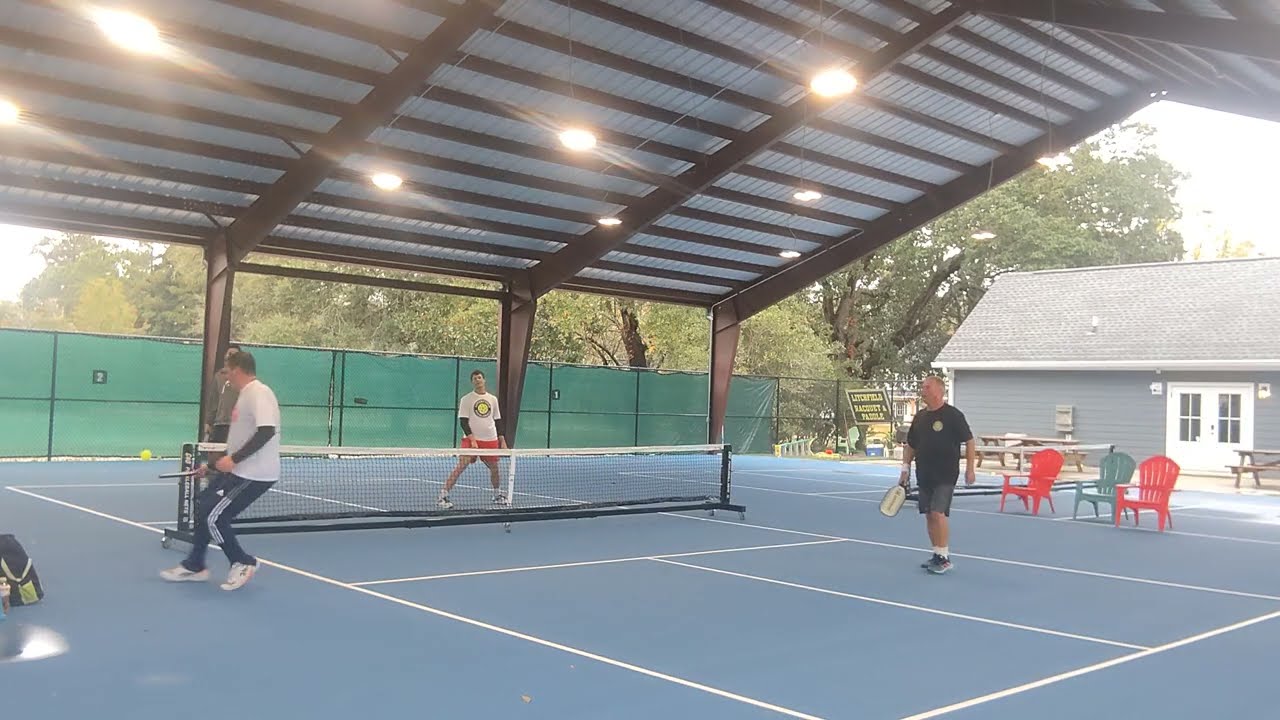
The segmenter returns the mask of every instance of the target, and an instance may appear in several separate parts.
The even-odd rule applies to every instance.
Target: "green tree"
[[[921,373],[982,296],[996,274],[1011,271],[1177,260],[1184,244],[1173,226],[1181,214],[1174,197],[1180,174],[1154,151],[1149,127],[1130,125],[1110,130],[1072,150],[1070,165],[1052,170],[1038,166],[821,281],[810,297],[821,308],[823,331],[837,347],[835,358],[851,378],[876,379]]]
[[[89,280],[82,285],[71,315],[72,327],[78,331],[124,334],[136,330],[137,311],[127,298],[123,282],[119,278],[104,277]]]
[[[133,288],[127,277],[137,269],[149,267],[152,259],[149,248],[139,250],[116,247],[84,233],[45,237],[34,249],[45,259],[46,266],[43,271],[23,288],[21,298],[22,306],[32,317],[44,319],[43,327],[67,327],[85,295],[83,290],[91,281],[111,278],[122,282],[125,300],[133,302],[129,292]],[[108,293],[102,296],[113,300],[118,297],[116,293]],[[130,319],[129,327],[134,328],[135,317]],[[93,310],[92,313],[103,314],[106,310]]]

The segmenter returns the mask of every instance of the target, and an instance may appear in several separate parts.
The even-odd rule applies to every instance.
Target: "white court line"
[[[1120,575],[983,556],[951,552],[951,556],[988,562],[1098,578],[1202,592],[1274,601],[1280,601],[1280,596],[1269,595]],[[856,544],[896,549],[920,553],[932,553],[930,549],[841,536],[831,535],[767,526],[675,513],[660,513],[669,516],[690,520],[772,531],[825,539],[843,540]]]
[[[379,512],[389,512],[379,508],[341,501],[328,498],[274,488],[270,488],[269,492],[299,497],[329,503],[361,509]]]
[[[817,540],[812,541],[710,550],[585,561],[570,562],[532,566],[523,566],[490,570],[473,571],[369,581],[353,582],[352,585],[361,587],[443,579],[523,572],[633,562],[666,558],[685,557],[754,551],[827,544],[845,542],[841,540]]]
[[[879,494],[883,492],[887,492],[888,487],[883,489],[848,491],[835,491],[825,492],[805,493],[806,495],[815,496],[835,496],[850,495],[873,494]]]
[[[956,507],[950,508],[953,513],[977,514],[1042,522],[1061,522],[1071,518],[1037,516],[1023,513],[990,511]],[[1172,530],[1166,529],[1165,534],[1244,543],[1280,546],[1280,541],[1268,540]],[[761,491],[854,502],[879,503],[879,500],[821,493],[805,493],[735,484],[734,487]],[[1115,530],[1138,532],[1154,532],[1154,524],[1145,528],[1125,524],[1117,528],[1112,524],[1093,522],[1078,522],[1067,524],[1073,527],[1097,527]],[[887,490],[889,486],[884,486],[881,490]]]
[[[146,525],[153,526],[177,525],[177,521],[149,521],[140,523]]]
[[[1004,621],[882,599],[764,577],[659,558],[652,558],[657,562],[698,570],[830,595],[898,608],[980,623],[1093,643],[1139,650],[1148,649],[1148,646],[1133,644]]]
[[[901,720],[926,720],[1022,693],[1084,675],[1092,673],[1203,641],[1221,635],[1233,632],[1249,626],[1280,618],[1280,610],[1250,619],[1195,635],[1176,641],[1041,679],[943,707],[906,717]]]
[[[70,488],[112,488],[135,487],[167,487],[176,488],[176,481],[169,482],[145,482],[123,483],[90,483],[68,484],[49,484],[15,485],[9,487],[20,489],[47,489]]]
[[[259,557],[259,563],[319,582],[348,590],[433,615],[504,635],[656,679],[801,720],[824,720],[823,718],[647,668],[548,640],[507,628],[389,595]],[[85,507],[41,495],[11,486],[10,490],[41,500],[151,532],[160,533],[159,529]]]
[[[795,478],[787,476],[779,475],[768,472],[759,472],[740,470],[735,470],[733,475],[750,475],[762,477],[773,477],[786,480],[798,480],[810,482],[840,485],[846,486],[887,489],[887,485],[869,483],[834,480],[823,478]]]

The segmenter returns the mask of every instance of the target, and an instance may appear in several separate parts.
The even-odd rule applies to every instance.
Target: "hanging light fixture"
[[[392,191],[397,189],[401,186],[403,181],[401,177],[395,174],[386,172],[380,172],[372,175],[370,179],[373,184],[380,189],[387,191]]]
[[[829,69],[819,73],[811,80],[810,87],[813,92],[823,97],[836,97],[851,94],[857,87],[857,80],[849,73],[842,69]]]

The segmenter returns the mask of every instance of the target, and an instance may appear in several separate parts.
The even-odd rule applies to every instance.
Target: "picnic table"
[[[1021,470],[1024,453],[1019,450],[1034,447],[1053,447],[1057,449],[1077,446],[1081,443],[1077,440],[1057,438],[1026,436],[1010,434],[1000,435],[977,435],[981,444],[977,449],[977,465],[981,468],[984,457],[994,457],[999,460],[1001,467],[1007,467],[1005,455],[1013,455],[1017,456],[1016,469]],[[1078,471],[1083,472],[1083,463],[1086,451],[1073,452],[1069,450],[1063,450],[1065,462],[1076,464]]]
[[[1245,473],[1252,473],[1255,481],[1255,487],[1261,487],[1260,476],[1261,472],[1280,472],[1280,450],[1252,449],[1253,450],[1237,449],[1240,460],[1237,465],[1227,466],[1235,473],[1235,487],[1239,489],[1242,478]]]

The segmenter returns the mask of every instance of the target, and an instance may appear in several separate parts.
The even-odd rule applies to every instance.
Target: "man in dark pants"
[[[953,567],[949,557],[949,515],[952,498],[959,474],[960,448],[964,444],[966,463],[965,484],[972,485],[975,481],[976,448],[973,435],[965,417],[958,409],[945,402],[945,382],[936,376],[925,379],[921,388],[921,398],[926,406],[913,417],[904,452],[900,483],[908,487],[912,460],[916,463],[919,513],[926,515],[928,533],[933,547],[933,556],[921,566],[933,574],[943,574]]]
[[[208,580],[206,553],[211,540],[221,547],[231,565],[227,579],[221,586],[223,590],[237,590],[251,579],[257,568],[257,560],[244,551],[237,541],[231,525],[234,518],[270,489],[280,477],[280,409],[274,392],[256,377],[256,361],[250,353],[238,352],[227,357],[228,382],[238,391],[238,399],[232,412],[226,451],[214,464],[215,473],[209,484],[196,499],[195,526],[191,552],[179,566],[162,572],[163,579],[174,582]]]
[[[239,345],[231,344],[224,356],[224,366],[215,373],[210,389],[211,402],[207,405],[215,408],[205,422],[205,442],[225,445],[228,437],[232,413],[238,399],[238,391],[228,380],[229,369],[226,363],[229,358],[240,350]],[[209,453],[210,462],[215,462],[222,453]]]

